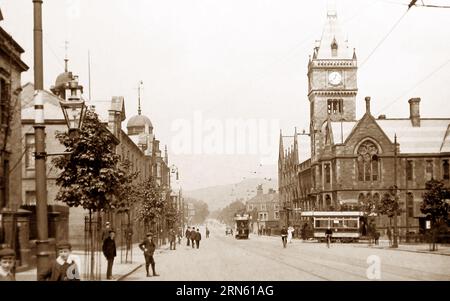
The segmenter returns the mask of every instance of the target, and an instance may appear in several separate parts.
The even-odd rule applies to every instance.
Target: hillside
[[[233,201],[240,199],[246,200],[256,195],[256,189],[259,184],[263,185],[264,194],[271,188],[277,190],[278,186],[277,179],[272,178],[270,179],[250,178],[252,179],[246,179],[238,183],[234,184],[223,185],[215,186],[184,192],[184,196],[204,201],[208,204],[209,210],[211,212],[217,209],[223,208]]]

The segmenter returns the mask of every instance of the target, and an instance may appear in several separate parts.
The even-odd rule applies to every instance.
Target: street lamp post
[[[47,194],[46,159],[48,155],[45,149],[45,130],[43,86],[43,55],[42,22],[42,0],[33,0],[34,20],[34,83],[36,92],[34,96],[35,112],[35,122],[34,126],[35,142],[35,175],[37,238],[36,242],[37,248],[37,280],[41,280],[42,273],[49,267],[49,250],[48,227]],[[61,99],[60,104],[69,129],[69,133],[73,133],[81,129],[81,127],[85,112],[85,105],[77,91],[77,81],[70,82],[71,95],[67,101]]]
[[[34,83],[36,91],[35,98],[35,123],[34,127],[35,141],[35,179],[37,235],[36,246],[37,244],[37,280],[40,280],[40,275],[47,269],[49,262],[49,252],[47,202],[46,171],[45,133],[44,116],[43,86],[43,67],[42,22],[42,0],[33,0],[34,22]]]

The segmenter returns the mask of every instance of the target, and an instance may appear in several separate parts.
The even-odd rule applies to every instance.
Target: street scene
[[[313,1],[138,0],[134,1],[118,0],[9,0],[0,2],[0,281],[145,281],[149,283],[165,281],[450,281],[450,84],[450,1],[329,0]]]

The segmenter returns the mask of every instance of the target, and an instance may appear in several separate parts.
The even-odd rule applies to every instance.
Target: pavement
[[[417,280],[450,280],[450,257],[437,255],[431,252],[425,253],[419,252],[421,247],[426,249],[428,245],[421,245],[416,252],[405,252],[401,250],[385,248],[383,244],[376,247],[370,247],[366,244],[349,244],[333,243],[329,249],[325,244],[310,241],[306,242],[295,239],[283,249],[280,237],[276,236],[263,236],[251,235],[249,240],[239,240],[229,236],[225,236],[221,229],[215,231],[214,227],[209,227],[211,231],[211,237],[202,239],[199,249],[194,249],[185,245],[185,238],[182,245],[177,245],[177,250],[162,250],[154,256],[159,277],[147,277],[143,266],[121,279],[125,281],[264,281],[331,280],[335,281],[348,280],[383,280],[394,281]]]
[[[222,230],[211,229],[211,237],[202,239],[199,249],[186,246],[186,239],[182,239],[182,245],[177,244],[177,250],[169,250],[169,245],[163,245],[155,251],[156,271],[160,277],[146,277],[144,258],[136,243],[133,247],[133,263],[120,263],[120,250],[113,266],[113,281],[244,281],[324,280],[369,280],[367,274],[370,259],[376,258],[380,261],[381,280],[450,280],[450,245],[439,245],[438,251],[429,251],[429,244],[400,244],[398,249],[390,249],[388,240],[380,240],[379,245],[370,245],[366,243],[333,243],[329,249],[319,242],[295,239],[283,249],[280,237],[251,235],[249,240],[238,240],[231,236],[225,236]],[[36,281],[36,268],[16,274],[16,279],[20,281]],[[100,280],[105,281],[106,259],[98,254],[101,259],[98,274],[102,276]],[[73,251],[81,259],[82,270],[87,260],[82,251]],[[81,271],[82,280],[88,280],[85,271]]]
[[[132,252],[132,263],[129,257],[128,259],[128,263],[125,263],[125,250],[123,253],[122,264],[121,259],[120,249],[117,250],[117,256],[115,259],[113,267],[113,280],[106,280],[106,272],[107,262],[105,258],[101,253],[97,253],[95,257],[96,260],[100,259],[100,265],[98,265],[95,271],[100,279],[97,278],[96,280],[107,281],[116,281],[122,279],[143,265],[144,261],[144,257],[142,255],[142,251],[139,249],[138,244],[134,244]],[[81,275],[81,280],[88,280],[88,277],[86,269],[86,259],[90,260],[90,256],[85,257],[84,251],[78,250],[73,250],[72,254],[79,256],[81,263],[80,273]],[[16,273],[16,281],[36,281],[37,275],[37,269],[33,268],[22,272]]]

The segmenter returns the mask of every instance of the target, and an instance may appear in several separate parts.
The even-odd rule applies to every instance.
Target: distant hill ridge
[[[188,191],[184,191],[183,193],[185,197],[201,200],[208,204],[210,213],[214,210],[220,209],[225,207],[233,201],[241,199],[244,201],[253,197],[256,195],[257,186],[261,184],[265,194],[271,188],[277,191],[278,187],[277,179],[271,178],[249,178],[251,179],[246,179],[238,183],[214,186]]]

